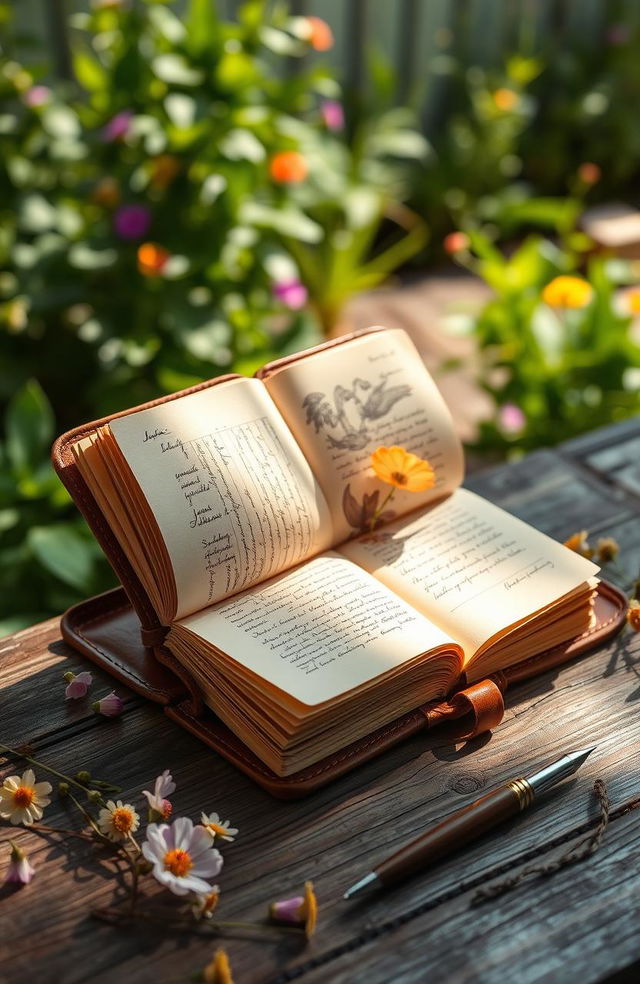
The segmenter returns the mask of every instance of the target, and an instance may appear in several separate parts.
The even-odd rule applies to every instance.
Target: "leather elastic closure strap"
[[[427,720],[427,727],[431,728],[438,724],[463,718],[468,718],[464,732],[455,736],[463,740],[467,740],[494,729],[501,723],[504,715],[504,702],[503,695],[498,685],[492,679],[485,679],[469,686],[453,695],[449,701],[430,706],[426,706],[422,709]]]

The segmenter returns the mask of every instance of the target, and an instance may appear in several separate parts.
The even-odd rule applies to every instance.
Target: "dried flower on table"
[[[113,692],[97,701],[91,705],[94,711],[108,717],[117,717],[122,713],[124,706],[124,701]]]
[[[274,922],[304,927],[305,934],[308,940],[314,933],[316,928],[318,908],[312,882],[306,881],[304,888],[304,895],[273,902],[269,907],[269,916]]]
[[[209,833],[201,826],[194,826],[189,818],[179,817],[171,825],[151,823],[147,828],[147,839],[142,846],[142,854],[153,866],[153,875],[158,881],[177,895],[185,895],[190,892],[198,894],[207,894],[213,890],[207,879],[217,876],[222,866],[223,860],[218,850],[214,847]]]
[[[106,808],[101,809],[98,816],[98,825],[101,832],[113,842],[123,842],[138,829],[140,818],[134,807],[129,804],[125,804],[120,800],[116,801],[108,800]]]
[[[202,980],[207,984],[234,984],[228,958],[226,952],[219,948],[214,954],[212,961],[206,966],[202,972]]]
[[[14,825],[22,824],[29,825],[42,817],[44,807],[48,806],[50,802],[48,795],[52,790],[51,784],[45,781],[36,783],[33,769],[26,769],[21,778],[16,775],[5,779],[0,790],[0,817],[7,819]]]
[[[161,775],[156,778],[153,793],[143,789],[143,794],[147,799],[149,806],[149,819],[154,821],[161,820],[168,820],[172,812],[172,805],[167,797],[175,791],[176,785],[170,772],[167,768]]]
[[[203,825],[215,840],[232,842],[238,833],[238,829],[231,827],[229,820],[222,822],[219,815],[214,812],[208,815],[202,811],[201,818],[202,827]]]
[[[601,565],[612,561],[618,556],[620,548],[618,543],[612,536],[598,539],[596,546],[594,560]]]
[[[640,632],[640,602],[636,599],[631,599],[627,613],[627,622],[634,631]]]
[[[92,674],[87,671],[82,671],[78,675],[70,671],[64,674],[64,678],[67,682],[67,686],[65,690],[65,699],[76,699],[84,697],[92,684],[93,680]]]
[[[573,551],[588,559],[592,559],[594,552],[588,542],[588,530],[583,530],[575,533],[564,542],[564,546]]]
[[[212,918],[214,912],[218,904],[220,893],[219,887],[215,884],[209,894],[198,895],[194,896],[191,905],[192,912],[195,919]]]
[[[28,884],[35,873],[35,870],[29,861],[25,852],[11,840],[11,851],[9,867],[5,876],[4,883],[11,883]]]

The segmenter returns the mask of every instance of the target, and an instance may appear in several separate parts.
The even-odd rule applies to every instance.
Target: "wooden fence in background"
[[[529,55],[543,50],[549,37],[568,45],[597,49],[606,42],[606,29],[612,24],[623,23],[633,28],[640,24],[640,3],[636,0],[291,0],[291,9],[300,14],[308,13],[323,17],[332,26],[336,44],[327,56],[338,69],[347,91],[353,97],[365,95],[370,86],[370,52],[379,52],[393,69],[394,98],[400,104],[409,102],[421,111],[426,133],[437,121],[437,107],[452,55],[469,65],[499,66],[508,52],[518,50]],[[33,33],[49,48],[53,70],[63,77],[71,77],[71,65],[67,22],[68,14],[88,9],[90,0],[16,0],[16,14],[21,30]],[[243,0],[216,0],[221,13],[232,19]],[[178,0],[174,9],[179,10],[186,0]]]

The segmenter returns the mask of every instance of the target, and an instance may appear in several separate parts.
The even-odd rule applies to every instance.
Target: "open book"
[[[471,681],[519,662],[589,629],[598,567],[462,487],[463,454],[446,407],[410,340],[403,331],[382,329],[364,333],[338,345],[269,364],[253,379],[238,377],[110,420],[72,446],[79,471],[168,632],[164,645],[197,682],[206,703],[276,775],[289,776],[406,713],[450,692],[463,673]],[[398,490],[377,521],[374,516],[389,488],[371,470],[371,454],[377,447],[398,445],[431,462],[436,484],[424,492]]]

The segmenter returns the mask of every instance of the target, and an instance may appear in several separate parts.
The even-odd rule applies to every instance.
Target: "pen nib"
[[[378,877],[375,872],[371,872],[364,877],[352,886],[344,893],[343,898],[348,899],[359,893],[368,886],[378,882]]]
[[[596,745],[576,751],[567,755],[567,758],[572,762],[572,772],[577,771],[588,757],[595,749],[597,746]]]

